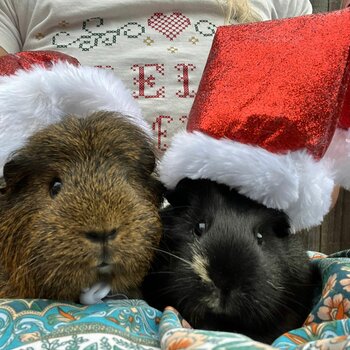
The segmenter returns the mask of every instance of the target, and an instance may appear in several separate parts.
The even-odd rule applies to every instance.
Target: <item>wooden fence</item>
[[[350,248],[350,192],[343,190],[342,189],[336,206],[327,216],[321,226],[302,233],[308,249],[323,252],[327,254],[344,249]],[[315,12],[325,12],[339,9],[341,5],[341,0],[311,0]]]

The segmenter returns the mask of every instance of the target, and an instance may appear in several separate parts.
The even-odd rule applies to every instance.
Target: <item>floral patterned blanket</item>
[[[328,350],[350,349],[350,249],[327,257],[317,253],[311,253],[312,263],[316,265],[322,273],[323,287],[319,292],[318,300],[307,319],[303,328],[293,330],[276,339],[272,345],[261,344],[239,334],[207,331],[191,329],[187,322],[183,320],[176,310],[168,307],[163,313],[149,306],[142,300],[118,300],[91,306],[84,306],[76,304],[56,302],[45,300],[0,300],[0,350],[18,349],[23,350],[43,349],[48,350],[92,350],[99,349],[104,350],[131,349],[140,350],[163,349],[171,350],[182,349],[190,349],[194,350],[205,349],[227,350],[234,349],[296,349],[300,350],[313,349]]]

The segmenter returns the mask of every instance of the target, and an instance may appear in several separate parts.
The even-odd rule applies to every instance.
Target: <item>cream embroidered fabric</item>
[[[163,150],[167,148],[172,134],[186,125],[187,116],[191,108],[216,28],[224,23],[224,14],[217,0],[138,0],[93,0],[88,1],[82,0],[0,0],[0,45],[10,52],[29,50],[57,50],[75,56],[81,63],[113,70],[123,81],[140,104],[146,118],[152,127],[156,136],[158,149]],[[311,6],[308,0],[252,0],[252,6],[263,20],[301,15],[311,13]]]

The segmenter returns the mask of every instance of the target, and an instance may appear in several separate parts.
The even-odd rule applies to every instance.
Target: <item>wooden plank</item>
[[[328,5],[329,7],[328,1],[323,1],[318,0],[314,1],[311,1],[313,6],[313,11],[314,13],[321,12],[327,12],[328,10]]]
[[[343,203],[342,204],[342,222],[341,241],[341,250],[350,248],[350,192],[348,191],[344,191],[344,195],[342,199]]]
[[[300,233],[297,233],[302,235],[304,244],[306,249],[308,250],[315,251],[320,251],[321,243],[321,230],[319,226],[315,228],[308,230],[306,230]]]
[[[338,199],[337,204],[333,210],[327,215],[321,227],[321,240],[320,251],[326,253],[330,253],[338,251],[342,249],[342,243],[343,221],[343,211],[344,191],[341,191]]]
[[[313,6],[313,11],[314,13],[319,12],[324,12],[336,10],[340,8],[342,0],[311,0],[311,2]]]
[[[319,227],[303,233],[303,238],[307,248],[311,250],[315,250],[323,252],[327,254],[341,250],[350,248],[350,192],[342,190],[339,197],[336,207],[328,214],[324,220],[323,224]],[[313,7],[314,13],[319,12],[323,12],[337,10],[341,7],[342,0],[311,0]]]
[[[336,206],[325,218],[321,226],[299,233],[303,235],[303,240],[305,245],[308,250],[319,251],[328,254],[350,248],[350,191],[341,190]]]
[[[340,0],[329,0],[329,6],[328,4],[329,11],[332,11],[340,9],[342,1]]]

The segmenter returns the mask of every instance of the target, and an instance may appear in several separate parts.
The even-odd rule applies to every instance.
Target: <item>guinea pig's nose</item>
[[[107,241],[115,239],[118,233],[117,229],[113,229],[110,231],[104,231],[100,232],[96,231],[89,231],[85,233],[86,238],[91,241],[95,243],[103,243]]]

